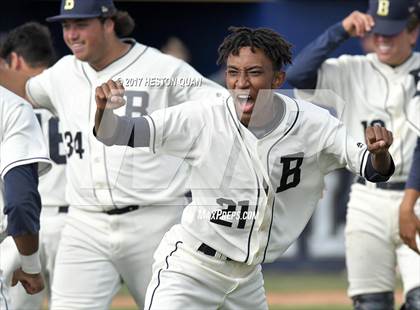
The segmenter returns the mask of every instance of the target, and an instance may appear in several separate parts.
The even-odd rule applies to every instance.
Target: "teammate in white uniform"
[[[339,117],[349,129],[350,134],[360,140],[364,140],[364,128],[369,125],[384,125],[394,133],[394,142],[390,150],[396,165],[395,173],[388,183],[373,184],[360,179],[353,185],[348,206],[346,229],[346,254],[349,284],[348,294],[353,298],[354,309],[394,309],[395,267],[398,263],[404,285],[404,292],[406,296],[406,309],[420,310],[420,256],[403,244],[398,235],[398,220],[399,208],[410,167],[417,136],[409,127],[404,114],[404,108],[408,103],[418,100],[417,83],[420,70],[420,54],[413,51],[418,35],[418,18],[415,13],[410,13],[411,0],[370,0],[369,14],[354,11],[341,22],[331,27],[297,56],[292,67],[288,71],[288,80],[290,84],[302,90],[316,89],[312,100],[335,108]],[[374,53],[363,56],[344,55],[338,58],[327,59],[329,53],[350,37],[365,35],[369,31],[373,31]],[[309,95],[304,91],[298,91],[299,96]]]
[[[205,98],[155,112],[148,116],[138,118],[120,117],[122,86],[112,80],[97,88],[95,129],[99,134],[99,139],[108,145],[148,146],[151,153],[170,154],[182,158],[192,167],[191,178],[192,202],[185,208],[181,224],[174,226],[165,236],[156,252],[152,280],[148,288],[145,309],[267,309],[260,263],[272,261],[281,255],[298,236],[308,221],[322,193],[324,175],[333,170],[348,165],[353,172],[374,180],[385,180],[394,167],[387,149],[392,142],[392,135],[384,127],[367,128],[370,153],[364,144],[358,143],[348,136],[345,127],[326,111],[311,104],[273,93],[284,81],[283,66],[291,61],[290,45],[276,33],[268,29],[235,28],[234,27],[219,49],[219,60],[227,63],[226,83],[233,95],[214,99]]]
[[[41,268],[39,259],[38,244],[39,216],[41,209],[41,200],[37,189],[38,181],[38,173],[45,173],[50,168],[50,164],[40,128],[30,105],[20,98],[4,88],[0,87],[0,164],[1,186],[4,193],[4,212],[7,216],[7,233],[13,237],[20,254],[20,263],[16,265],[12,280],[14,286],[19,281],[24,287],[27,293],[32,294],[40,292],[44,286],[41,274]],[[9,309],[7,302],[7,296],[2,278],[2,273],[0,269],[0,310]]]
[[[155,49],[138,43],[133,40],[122,40],[118,37],[129,35],[134,26],[132,20],[126,12],[117,12],[111,0],[70,0],[61,2],[61,15],[50,20],[62,21],[64,40],[74,55],[62,57],[55,65],[26,83],[26,94],[35,106],[49,109],[59,116],[64,133],[64,143],[67,149],[67,181],[66,198],[70,205],[57,256],[52,291],[52,309],[107,309],[121,285],[121,278],[125,282],[140,308],[143,306],[147,285],[150,280],[153,254],[163,235],[171,226],[180,221],[183,207],[187,204],[186,192],[187,166],[174,157],[153,155],[143,150],[120,147],[106,148],[92,136],[93,116],[95,111],[94,88],[111,78],[121,79],[127,88],[127,106],[120,112],[128,116],[147,115],[155,110],[192,99],[202,97],[217,91],[224,92],[222,88],[204,78],[185,62],[161,53]],[[25,83],[4,70],[0,75],[1,84],[14,82],[15,90],[24,96]]]
[[[40,255],[43,277],[47,289],[35,295],[28,295],[20,284],[10,289],[11,309],[41,309],[45,293],[50,297],[51,282],[53,275],[54,265],[60,237],[68,207],[65,198],[65,166],[66,160],[58,120],[48,110],[38,109],[35,113],[41,125],[46,143],[49,148],[52,161],[52,168],[50,172],[40,178],[38,188],[42,201],[40,240]],[[55,56],[50,33],[48,28],[37,23],[29,22],[14,29],[6,36],[0,51],[0,56],[12,70],[18,71],[28,76],[35,76],[54,63]],[[7,238],[1,245],[2,258],[0,264],[7,282],[14,272],[15,265],[19,263],[18,252],[12,238]]]

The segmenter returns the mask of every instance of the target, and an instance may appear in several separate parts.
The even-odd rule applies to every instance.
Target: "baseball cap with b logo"
[[[375,21],[375,25],[371,32],[382,35],[389,36],[395,35],[403,31],[407,24],[410,14],[410,9],[413,5],[413,0],[369,0],[369,6],[368,13],[373,17]]]
[[[50,17],[46,19],[49,22],[61,21],[67,19],[85,19],[99,17],[103,16],[104,17],[113,15],[117,11],[112,0],[61,0],[60,15]]]

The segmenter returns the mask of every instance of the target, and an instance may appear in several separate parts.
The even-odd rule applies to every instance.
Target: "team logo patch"
[[[74,0],[66,0],[64,6],[64,10],[72,10],[74,7]]]
[[[389,0],[379,0],[378,5],[377,15],[382,16],[388,16],[389,12],[389,8],[390,4]]]

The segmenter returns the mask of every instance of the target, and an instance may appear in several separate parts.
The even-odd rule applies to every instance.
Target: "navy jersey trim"
[[[366,177],[363,172],[363,170],[362,170],[365,165],[364,166],[364,162],[368,159],[366,158],[369,158],[369,156],[366,156],[366,155],[368,151],[367,149],[366,149],[363,154],[362,157],[362,161],[360,167],[360,175],[365,177],[366,179]]]
[[[281,137],[272,145],[267,153],[267,168],[268,174],[270,177],[270,171],[269,160],[270,154],[274,146],[284,138],[293,128],[297,122],[300,113],[299,106],[296,100],[292,98],[291,98],[294,102],[296,104],[297,112],[294,120],[290,127],[286,131],[283,135],[282,137]],[[265,248],[263,262],[265,261],[266,255],[268,248],[271,235],[272,226],[274,215],[274,207],[276,198],[274,195],[272,210],[272,214],[270,226],[269,230],[267,243]],[[286,109],[286,105],[285,103],[285,107]]]
[[[149,310],[151,309],[153,302],[154,296],[158,287],[159,287],[161,282],[160,277],[161,271],[162,273],[163,268],[161,268],[158,273],[158,283],[156,287],[154,288],[150,302],[148,309]],[[178,245],[184,243],[181,241],[177,241],[175,245],[175,249],[168,255],[167,255],[165,259],[166,265],[166,269],[164,270],[168,270],[169,268],[168,258],[174,254],[178,249]]]
[[[104,166],[106,179],[107,183],[108,191],[110,195],[111,200],[114,207],[115,208],[117,208],[113,197],[110,183],[108,173],[107,163],[106,156],[106,149],[104,144],[102,144],[102,149],[104,156]],[[82,69],[85,76],[89,82],[90,88],[89,93],[90,91],[90,98],[92,98],[92,91],[93,85],[85,71],[84,67],[82,64]],[[89,120],[90,122],[92,109],[91,107],[92,103],[92,99],[90,99],[89,104]],[[89,165],[91,172],[91,180],[93,180],[93,176],[92,169],[91,165]],[[92,186],[95,197],[96,197],[96,191],[94,186]],[[91,151],[92,147],[91,146],[89,142],[89,147]],[[87,139],[88,141],[91,139]]]
[[[269,156],[271,151],[275,145],[279,142],[292,130],[296,123],[298,119],[300,113],[299,106],[296,100],[292,98],[291,98],[295,103],[297,108],[297,112],[294,120],[292,124],[291,125],[281,137],[272,145],[267,153],[267,169],[269,169],[268,163],[269,161]],[[285,106],[286,108],[286,105]]]
[[[120,74],[130,67],[134,63],[141,57],[143,56],[148,49],[150,47],[146,46],[143,51],[141,51],[137,57],[131,62],[121,70],[118,72],[114,74],[113,74],[111,78],[115,77],[116,75]],[[114,62],[127,55],[128,55],[129,52],[128,52],[116,60]],[[134,44],[130,49],[130,51],[136,45]]]
[[[155,123],[153,119],[150,115],[148,115],[149,119],[150,119],[153,126],[153,141],[152,150],[153,154],[156,154],[156,147],[155,149],[156,141],[156,127]]]
[[[262,260],[261,264],[265,262],[267,250],[268,250],[269,242],[270,242],[271,232],[273,222],[274,214],[274,208],[276,199],[275,195],[273,200],[272,207],[272,213],[270,225],[268,237],[266,246],[264,252],[263,260]]]
[[[390,126],[391,128],[388,127],[387,129],[392,130],[390,131],[395,132],[394,127],[394,121],[392,113],[390,112],[387,106],[387,101],[388,103],[390,89],[389,82],[384,74],[376,67],[374,63],[370,62],[369,62],[374,70],[381,76],[382,76],[385,82],[387,87],[386,90],[386,95],[384,103],[384,110],[388,116],[390,120]],[[402,160],[400,164],[400,175],[402,175],[404,170],[404,160]],[[404,143],[401,143],[401,144],[399,149],[401,158],[404,158],[403,153],[403,149]],[[405,95],[405,90],[404,93]]]
[[[83,65],[84,64],[81,64],[81,68],[84,76],[89,84],[89,106],[88,119],[88,123],[90,123],[92,107],[92,93],[93,85],[88,76]],[[94,180],[93,176],[92,165],[89,164],[90,180]],[[96,199],[97,197],[96,190],[92,183],[91,185],[92,191]],[[89,150],[92,150],[91,139],[87,139],[87,142],[89,146]],[[105,211],[105,209],[102,210]]]
[[[48,158],[44,157],[32,157],[34,158],[30,158],[18,160],[8,164],[8,165],[4,167],[0,174],[1,175],[2,175],[4,171],[8,169],[9,166],[10,168],[10,166],[20,162],[35,160],[42,160],[51,161]]]
[[[252,222],[248,239],[247,250],[247,254],[245,259],[242,263],[246,263],[249,257],[250,253],[250,244],[253,230],[255,223],[256,215],[258,211],[259,202],[260,196],[260,190],[259,186],[258,175],[255,170],[255,168],[252,164],[252,169],[254,172],[256,180],[256,183],[258,187],[257,192],[257,196],[255,210],[255,215]],[[226,106],[230,116],[232,119],[238,132],[243,141],[243,138],[240,129],[239,125],[236,122],[231,110],[230,109],[228,103],[228,102],[229,97],[226,101]],[[252,160],[252,157],[248,149],[248,148],[245,147],[246,151]]]

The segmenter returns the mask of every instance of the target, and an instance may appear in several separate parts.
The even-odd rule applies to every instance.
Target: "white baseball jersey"
[[[167,156],[155,156],[141,149],[132,149],[118,146],[106,147],[94,138],[92,130],[96,105],[94,97],[96,87],[111,79],[122,81],[126,90],[127,105],[116,111],[119,115],[135,116],[146,115],[154,111],[168,106],[168,97],[171,105],[209,95],[209,88],[224,91],[221,87],[205,79],[186,63],[171,56],[165,55],[155,49],[132,41],[133,45],[129,52],[100,71],[95,71],[88,63],[79,61],[73,56],[66,56],[41,74],[29,80],[26,86],[27,93],[34,104],[52,111],[59,116],[64,133],[64,143],[67,149],[67,171],[68,183],[66,193],[67,201],[73,206],[94,211],[99,211],[127,205],[138,204],[143,205],[180,203],[186,190],[185,183],[187,176],[186,169],[180,160]]]
[[[45,173],[50,169],[51,164],[48,158],[48,153],[44,143],[41,130],[33,112],[32,107],[23,99],[4,88],[0,86],[0,173],[1,179],[0,183],[1,191],[3,187],[2,181],[4,177],[12,168],[23,165],[34,163],[38,163],[39,176]],[[0,241],[4,235],[4,231],[6,227],[3,215],[3,207],[1,210]]]
[[[192,203],[185,208],[182,220],[183,227],[197,239],[233,260],[250,264],[273,261],[298,237],[307,223],[322,193],[324,175],[335,169],[348,165],[349,169],[355,173],[363,175],[369,154],[364,144],[356,142],[347,135],[345,127],[325,110],[303,101],[298,102],[286,96],[279,95],[283,101],[285,113],[279,125],[259,140],[239,122],[230,96],[207,102],[191,102],[164,110],[157,111],[146,117],[150,127],[150,148],[152,152],[169,154],[183,158],[192,166],[191,177]]]
[[[326,60],[319,69],[315,97],[310,97],[312,101],[330,106],[336,109],[338,117],[347,127],[351,135],[360,140],[364,140],[365,127],[377,124],[384,126],[393,133],[394,141],[389,150],[393,158],[396,167],[395,172],[389,181],[405,181],[408,175],[417,138],[416,133],[411,130],[405,113],[411,113],[413,118],[419,115],[409,111],[417,104],[417,110],[420,111],[420,93],[417,93],[417,85],[419,80],[420,64],[420,53],[414,53],[411,57],[400,66],[393,68],[380,62],[375,54],[369,54],[365,56],[356,56],[344,55],[340,57]],[[297,91],[298,96],[305,97],[305,92]]]
[[[44,175],[39,178],[39,184],[38,189],[42,199],[42,203],[43,207],[56,206],[62,206],[67,204],[65,197],[66,176],[65,173],[66,155],[62,136],[59,127],[59,122],[58,118],[53,116],[50,112],[44,109],[38,109],[34,111],[41,126],[46,144],[49,149],[50,159],[51,157],[52,167],[48,174]]]

